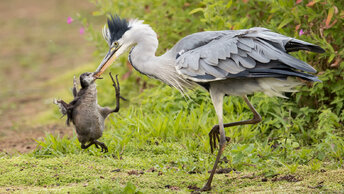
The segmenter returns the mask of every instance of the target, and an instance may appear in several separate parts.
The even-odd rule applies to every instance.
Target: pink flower
[[[299,32],[299,36],[301,36],[306,33],[301,29]]]
[[[79,33],[82,35],[85,33],[85,29],[82,27],[79,29]]]
[[[70,24],[73,22],[73,18],[69,17],[67,19],[67,23]]]

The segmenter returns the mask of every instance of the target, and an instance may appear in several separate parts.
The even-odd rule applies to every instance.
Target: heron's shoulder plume
[[[111,43],[121,38],[125,32],[129,30],[130,28],[128,22],[127,23],[126,19],[122,19],[118,16],[116,15],[112,15],[108,18],[107,22],[108,26],[108,33],[106,33],[104,34],[104,38],[109,42]]]

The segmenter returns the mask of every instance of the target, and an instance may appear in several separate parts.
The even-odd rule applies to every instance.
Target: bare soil
[[[58,88],[52,87],[48,87],[44,83],[57,76],[86,63],[91,59],[94,49],[86,40],[84,35],[79,34],[79,29],[83,26],[75,20],[72,24],[67,24],[68,15],[75,18],[77,12],[90,15],[95,7],[87,1],[83,0],[77,0],[73,1],[65,0],[38,0],[32,1],[12,0],[10,1],[2,1],[0,5],[0,41],[2,46],[0,48],[0,80],[2,89],[0,91],[0,151],[5,151],[10,153],[21,152],[27,152],[35,148],[36,144],[34,139],[40,140],[47,133],[58,133],[62,135],[72,133],[72,128],[67,128],[62,120],[59,124],[43,125],[39,123],[32,123],[32,119],[37,115],[51,107],[51,99],[54,92]]]

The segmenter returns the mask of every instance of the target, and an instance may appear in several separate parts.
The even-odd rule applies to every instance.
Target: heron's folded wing
[[[315,69],[306,63],[289,55],[286,50],[286,45],[292,41],[297,42],[298,40],[275,33],[263,28],[253,28],[245,30],[210,32],[204,32],[194,34],[186,37],[176,44],[174,52],[176,53],[176,68],[177,72],[194,81],[200,82],[225,79],[231,77],[240,77],[248,74],[240,72],[256,72],[251,70],[256,68],[257,64],[267,64],[267,69],[271,68],[268,64],[274,61],[274,68],[288,68],[291,70],[299,70],[307,72],[316,72]],[[306,47],[313,44],[307,43]],[[204,33],[204,39],[201,38]],[[302,43],[302,40],[297,43]]]

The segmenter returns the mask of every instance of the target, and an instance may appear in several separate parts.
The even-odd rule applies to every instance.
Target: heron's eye
[[[113,42],[112,45],[111,52],[114,52],[118,47],[119,43],[116,41],[117,42]]]

